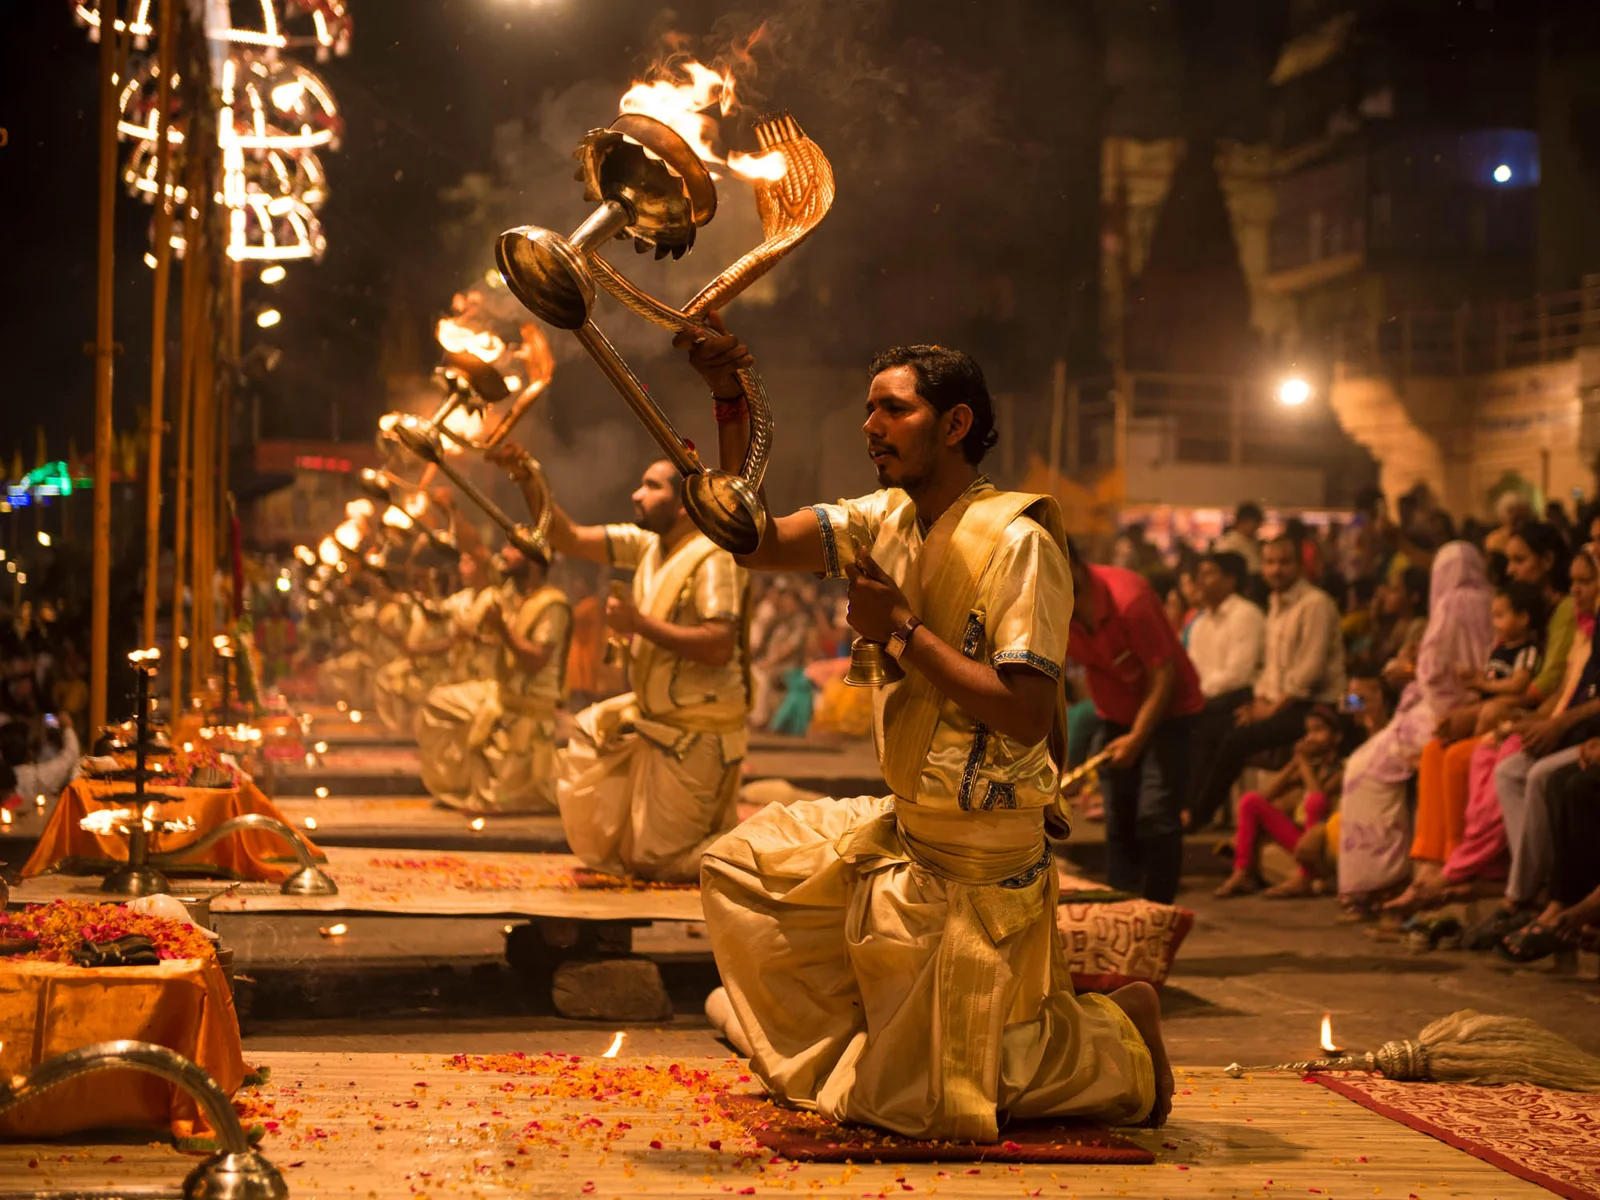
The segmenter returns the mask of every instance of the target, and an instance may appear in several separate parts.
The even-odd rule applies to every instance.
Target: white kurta
[[[563,700],[566,659],[571,633],[571,611],[564,594],[546,587],[530,597],[517,596],[517,608],[507,613],[507,624],[522,637],[551,654],[537,673],[526,671],[509,649],[501,642],[492,677],[443,683],[431,689],[416,721],[424,782],[439,801],[464,811],[487,813],[555,812],[555,712]]]
[[[559,753],[559,804],[568,841],[574,853],[595,870],[661,881],[691,881],[697,877],[704,847],[735,823],[740,770],[747,743],[745,719],[749,703],[744,636],[748,575],[726,554],[696,534],[663,558],[659,537],[633,525],[606,526],[612,561],[618,568],[634,569],[633,600],[641,612],[682,627],[724,620],[742,631],[735,653],[727,665],[713,666],[676,657],[636,636],[632,647],[631,692],[593,705],[578,715],[568,746]]]

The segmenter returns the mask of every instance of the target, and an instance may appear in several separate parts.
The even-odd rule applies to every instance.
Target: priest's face
[[[644,473],[640,485],[632,495],[637,524],[648,531],[663,536],[670,532],[684,510],[681,501],[681,476],[670,462],[663,460],[651,465]]]
[[[866,419],[863,426],[869,455],[875,468],[880,486],[913,489],[932,476],[941,447],[940,416],[931,404],[917,393],[915,372],[909,367],[902,366],[883,371],[873,378],[866,404]]]

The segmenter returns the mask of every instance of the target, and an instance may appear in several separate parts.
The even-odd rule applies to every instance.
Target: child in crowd
[[[1214,893],[1223,898],[1254,892],[1262,885],[1259,869],[1259,853],[1263,834],[1287,850],[1294,851],[1308,828],[1324,824],[1338,795],[1343,777],[1342,726],[1338,714],[1325,705],[1316,705],[1305,715],[1305,734],[1296,745],[1293,760],[1268,783],[1264,792],[1245,793],[1239,805],[1234,872]],[[1313,891],[1314,872],[1302,862],[1288,879],[1268,889],[1265,894],[1273,898],[1305,896]]]
[[[1465,666],[1460,669],[1463,683],[1483,698],[1523,696],[1538,673],[1541,656],[1535,632],[1544,625],[1546,606],[1542,590],[1531,584],[1513,581],[1504,585],[1496,592],[1491,605],[1491,618],[1496,637],[1488,662],[1481,671]]]

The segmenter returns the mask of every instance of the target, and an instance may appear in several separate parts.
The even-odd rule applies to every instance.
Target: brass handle
[[[85,1075],[120,1068],[150,1073],[181,1089],[196,1102],[216,1135],[220,1149],[197,1165],[183,1181],[183,1197],[240,1197],[284,1199],[290,1194],[286,1183],[271,1162],[251,1147],[229,1097],[203,1069],[189,1059],[162,1045],[137,1040],[114,1040],[87,1045],[46,1060],[30,1072],[0,1083],[0,1114],[7,1111],[59,1085]]]

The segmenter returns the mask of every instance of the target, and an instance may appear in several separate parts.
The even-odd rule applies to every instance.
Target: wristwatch
[[[922,623],[916,616],[911,615],[894,631],[886,645],[886,650],[890,657],[898,662],[901,658],[907,647],[914,632]]]

